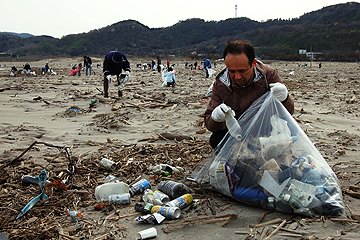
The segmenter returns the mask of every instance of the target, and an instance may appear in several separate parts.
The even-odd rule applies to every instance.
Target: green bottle
[[[297,209],[303,208],[303,207],[302,203],[300,199],[294,195],[286,194],[282,194],[281,197],[293,207]]]

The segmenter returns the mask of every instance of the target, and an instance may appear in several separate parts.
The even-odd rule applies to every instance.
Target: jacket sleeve
[[[105,58],[104,62],[103,63],[103,72],[105,76],[110,75],[111,64],[111,60],[109,56],[108,58],[108,54]]]
[[[216,132],[226,128],[225,121],[224,121],[221,123],[215,122],[211,117],[212,112],[216,107],[222,103],[223,103],[223,101],[219,95],[219,93],[217,89],[218,81],[219,80],[216,80],[213,86],[212,95],[211,93],[211,98],[207,106],[207,108],[204,115],[204,119],[205,125],[208,130],[212,132]]]

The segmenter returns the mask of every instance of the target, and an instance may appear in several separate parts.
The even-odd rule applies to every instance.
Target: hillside
[[[175,55],[180,56],[189,55],[193,52],[217,57],[221,56],[224,45],[229,38],[250,40],[256,48],[257,56],[266,59],[298,60],[298,49],[311,50],[315,52],[323,52],[322,60],[349,60],[353,61],[360,60],[359,54],[360,38],[360,3],[351,2],[344,4],[332,5],[291,20],[275,19],[260,23],[247,18],[233,18],[220,21],[205,21],[201,19],[189,19],[165,28],[150,28],[136,21],[130,20],[122,21],[100,29],[93,30],[87,33],[67,35],[59,39],[46,36],[22,37],[6,33],[0,33],[0,52],[10,53],[14,56],[26,57],[35,56],[39,57],[52,56],[76,56],[87,55],[103,57],[109,50],[120,50],[131,56]]]

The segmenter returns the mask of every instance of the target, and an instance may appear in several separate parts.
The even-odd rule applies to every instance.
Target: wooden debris
[[[165,233],[169,233],[177,230],[187,225],[190,226],[194,225],[211,224],[216,224],[220,226],[223,226],[235,219],[237,218],[237,214],[226,214],[224,215],[203,216],[189,217],[187,218],[173,223],[169,223],[166,228],[162,229]]]
[[[269,239],[273,236],[286,224],[286,220],[284,220],[284,222],[283,220],[281,224],[279,224],[279,225],[271,234],[264,239],[264,240],[268,240]]]
[[[282,221],[280,218],[275,219],[271,220],[270,221],[258,224],[253,225],[249,225],[250,228],[257,228],[269,225],[278,223]]]

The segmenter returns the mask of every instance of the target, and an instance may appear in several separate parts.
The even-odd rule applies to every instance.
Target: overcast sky
[[[235,6],[237,3],[237,17],[247,17],[253,20],[260,21],[279,18],[286,19],[299,17],[303,14],[318,10],[326,6],[342,3],[350,2],[351,1],[331,0],[300,0],[296,1],[290,0],[259,0],[255,1],[225,0],[221,1],[217,0],[184,0],[170,1],[148,0],[101,0],[97,1],[89,0],[11,0],[1,1],[0,28],[0,32],[5,32],[28,33],[35,35],[47,35],[59,38],[66,35],[88,32],[92,30],[102,28],[120,21],[131,19],[139,22],[151,28],[166,27],[173,25],[180,21],[186,20],[190,18],[200,18],[206,21],[217,21],[235,17]]]

